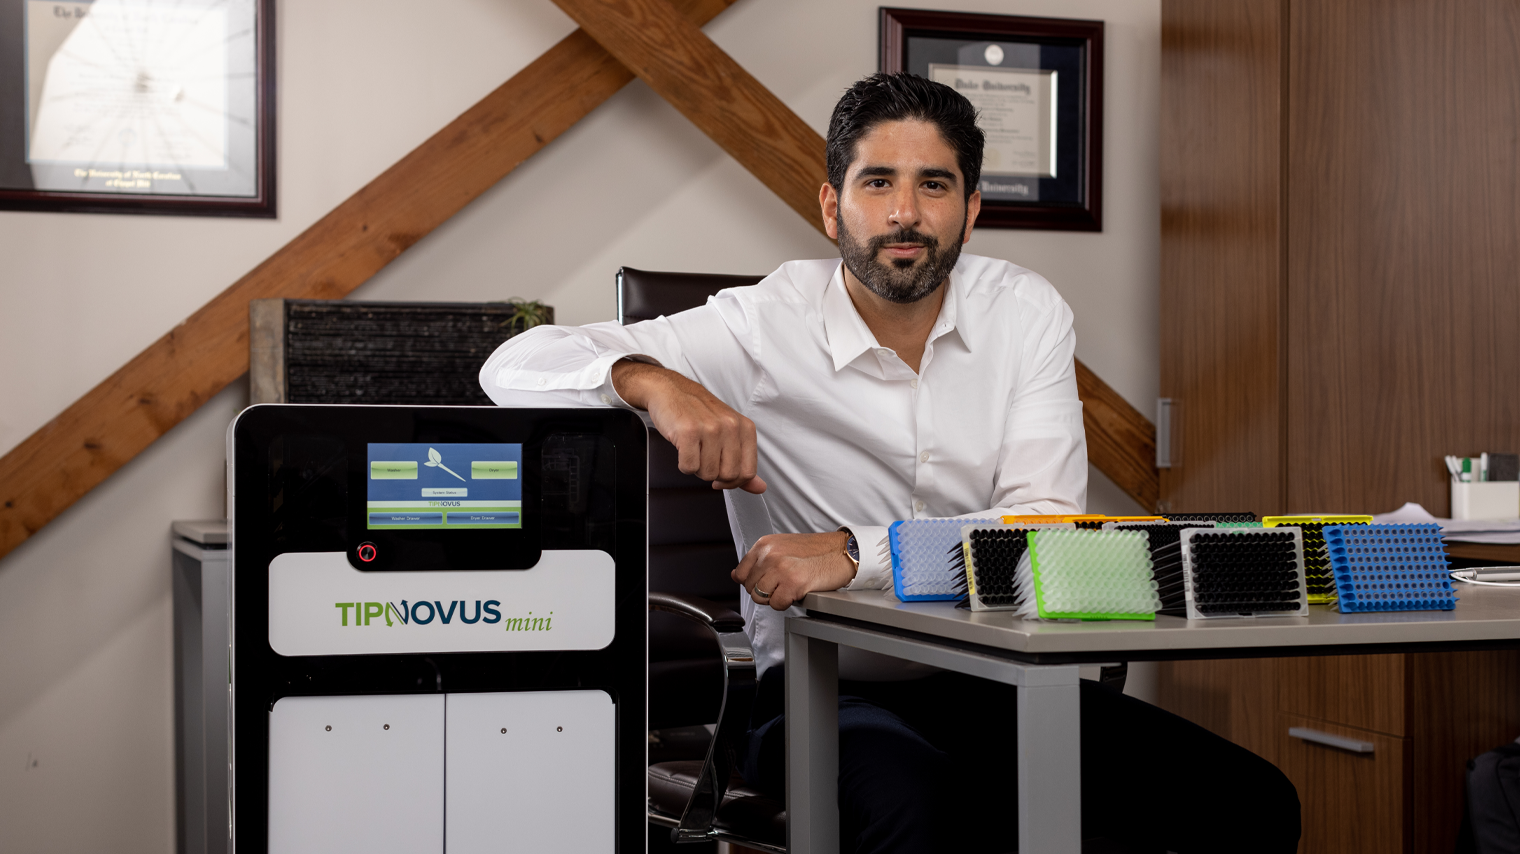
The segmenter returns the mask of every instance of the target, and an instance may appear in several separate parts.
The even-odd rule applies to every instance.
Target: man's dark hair
[[[849,166],[853,163],[857,141],[878,124],[891,121],[920,120],[934,124],[948,145],[956,152],[957,162],[965,183],[964,192],[967,199],[978,188],[985,140],[983,131],[976,125],[976,110],[968,99],[950,87],[913,74],[899,73],[875,73],[855,83],[837,103],[829,124],[826,152],[828,180],[837,191],[841,191]]]

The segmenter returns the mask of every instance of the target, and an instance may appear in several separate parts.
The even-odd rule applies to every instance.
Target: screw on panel
[[[325,731],[330,731],[332,730],[332,726],[331,725],[327,725],[325,729],[327,730]]]

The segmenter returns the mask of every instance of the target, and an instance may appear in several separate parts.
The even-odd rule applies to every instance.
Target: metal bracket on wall
[[[1156,468],[1161,469],[1170,469],[1176,464],[1172,439],[1172,418],[1177,402],[1171,398],[1158,398],[1157,403],[1156,432]]]

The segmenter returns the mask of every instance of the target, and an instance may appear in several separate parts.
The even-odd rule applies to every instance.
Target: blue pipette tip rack
[[[1450,577],[1450,567],[1438,524],[1326,525],[1323,531],[1337,590],[1339,610],[1343,612],[1454,610],[1457,599]]]
[[[961,542],[961,528],[967,524],[977,522],[996,523],[996,519],[945,518],[901,521],[894,522],[888,529],[894,594],[900,601],[950,601],[962,599],[966,594],[964,564],[953,561],[952,549],[959,549]]]

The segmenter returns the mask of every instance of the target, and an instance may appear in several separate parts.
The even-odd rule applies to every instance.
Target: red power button
[[[367,563],[374,561],[377,555],[376,547],[373,543],[365,542],[360,545],[357,550],[357,554],[360,560]]]

